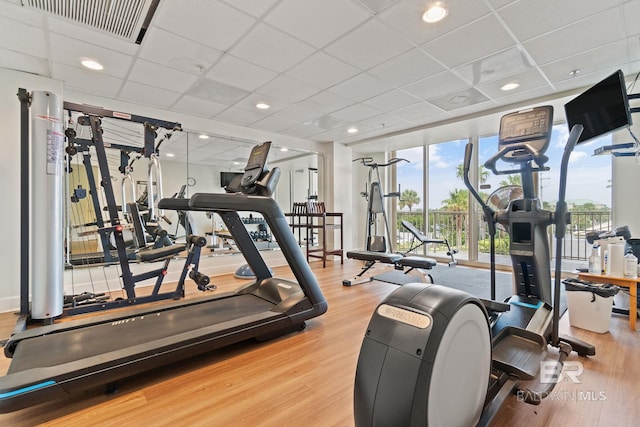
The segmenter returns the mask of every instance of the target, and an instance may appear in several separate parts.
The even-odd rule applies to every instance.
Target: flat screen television
[[[234,177],[238,176],[242,176],[244,174],[241,172],[229,172],[221,171],[220,174],[220,184],[222,188],[229,186]]]
[[[572,100],[565,104],[565,111],[568,125],[570,130],[575,124],[581,124],[585,127],[578,141],[580,143],[606,134],[624,127],[629,127],[632,123],[623,72],[619,70],[593,86]]]

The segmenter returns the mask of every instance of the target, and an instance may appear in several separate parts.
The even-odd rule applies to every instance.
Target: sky
[[[611,207],[611,191],[609,187],[611,176],[611,155],[593,156],[595,148],[611,144],[611,134],[600,138],[580,144],[574,150],[570,158],[566,196],[567,200],[588,200]],[[463,163],[464,151],[467,140],[459,140],[429,146],[430,168],[430,180],[429,199],[431,208],[440,207],[453,189],[465,189],[462,179],[456,177],[457,166]],[[550,143],[546,153],[549,158],[550,171],[541,173],[541,201],[554,202],[558,199],[560,164],[569,132],[566,124],[554,126]],[[413,189],[421,196],[423,183],[422,176],[424,169],[421,147],[397,151],[397,157],[409,159],[410,163],[399,163],[398,172],[398,181],[402,190]],[[480,138],[480,164],[484,164],[487,159],[497,152],[497,136]],[[503,175],[498,176],[491,174],[487,182],[492,188],[481,190],[486,193],[494,191],[500,187],[499,183],[507,178]],[[505,168],[505,163],[498,163],[498,169]]]

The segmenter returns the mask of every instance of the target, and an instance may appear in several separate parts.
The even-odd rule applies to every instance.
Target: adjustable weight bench
[[[349,279],[343,280],[343,286],[351,286],[372,281],[375,277],[371,276],[366,278],[361,277],[377,263],[388,264],[393,265],[396,270],[400,270],[407,274],[416,268],[424,270],[430,270],[437,264],[434,259],[415,256],[405,256],[401,254],[377,252],[371,251],[348,251],[346,254],[347,258],[366,261],[361,271],[353,280]],[[433,280],[431,275],[427,274],[432,284]],[[406,266],[408,269],[404,271]]]
[[[401,222],[404,228],[412,234],[412,238],[411,240],[410,247],[405,253],[405,254],[410,252],[424,245],[429,244],[441,244],[447,246],[447,254],[451,260],[448,264],[450,266],[454,266],[458,263],[454,256],[458,251],[451,248],[447,239],[431,239],[425,235],[420,231],[411,223],[406,220],[402,220]]]

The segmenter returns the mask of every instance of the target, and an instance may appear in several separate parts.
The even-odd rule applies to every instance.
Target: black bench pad
[[[427,269],[431,269],[436,266],[437,263],[435,259],[413,256],[404,257],[397,261],[397,264],[404,267],[404,266],[414,268]]]
[[[355,259],[365,261],[372,261],[385,263],[389,264],[393,264],[397,262],[403,258],[400,254],[387,253],[367,251],[347,251],[346,256],[351,259]]]
[[[167,246],[155,249],[144,249],[138,252],[138,257],[140,261],[147,262],[153,261],[177,254],[185,250],[187,245],[179,244],[175,244],[173,245]]]

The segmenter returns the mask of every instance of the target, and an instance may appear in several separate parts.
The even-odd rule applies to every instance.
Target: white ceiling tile
[[[285,101],[274,99],[266,95],[254,92],[234,104],[234,107],[249,111],[253,111],[261,117],[267,116],[282,110],[290,104]],[[259,103],[265,103],[271,106],[267,109],[259,109],[255,106]]]
[[[556,90],[561,91],[569,90],[578,87],[588,87],[592,86],[594,81],[598,82],[612,74],[616,70],[612,69],[602,70],[593,73],[587,74],[581,74],[574,78],[570,80],[566,80],[555,83]]]
[[[227,106],[222,104],[217,103],[190,96],[185,95],[178,100],[171,108],[173,110],[193,114],[204,117],[212,117],[227,108]]]
[[[498,20],[492,14],[481,19],[444,35],[423,45],[423,49],[437,60],[449,67],[454,67],[474,60],[514,45],[514,41]],[[464,49],[458,48],[464,45]]]
[[[269,116],[262,119],[253,123],[251,127],[259,129],[264,129],[275,132],[279,132],[286,129],[290,128],[299,124],[299,122],[284,116],[281,116],[276,114],[276,115]]]
[[[133,59],[131,56],[125,55],[106,48],[100,47],[75,39],[52,33],[50,34],[51,52],[51,57],[53,61],[74,67],[79,66],[82,59],[87,58],[96,60],[102,64],[104,68],[100,73],[122,78],[126,76],[132,63]]]
[[[302,138],[307,138],[313,135],[323,132],[323,130],[315,126],[304,124],[298,125],[288,129],[282,131],[283,134],[295,137]]]
[[[580,51],[593,49],[624,38],[624,32],[622,18],[618,10],[613,9],[604,12],[574,24],[562,28],[558,30],[541,36],[524,43],[524,47],[538,65],[543,65],[575,54]],[[605,32],[600,30],[606,28]]]
[[[65,87],[73,87],[87,93],[103,95],[110,97],[115,97],[124,83],[123,79],[110,76],[81,68],[74,67],[54,62],[52,65],[53,69],[53,78],[64,81]]]
[[[306,107],[294,104],[287,107],[280,112],[275,114],[288,117],[298,122],[297,124],[306,122],[314,119],[323,114],[316,110]]]
[[[497,80],[512,75],[522,73],[534,67],[535,65],[526,54],[521,46],[514,46],[475,61],[454,68],[454,71],[470,84],[475,85]]]
[[[218,114],[215,118],[219,120],[242,125],[248,125],[264,117],[264,115],[258,113],[253,111],[249,111],[234,107],[231,107],[226,110]]]
[[[276,77],[277,73],[235,57],[231,55],[224,55],[220,61],[205,75],[214,80],[237,87],[248,90],[254,90]]]
[[[206,78],[201,78],[185,93],[192,96],[214,102],[226,105],[231,105],[246,97],[251,92],[242,89]]]
[[[304,81],[322,89],[326,89],[359,73],[360,70],[323,52],[319,51],[292,68],[288,70],[285,74],[295,78],[301,81]]]
[[[344,0],[285,0],[264,18],[264,21],[285,32],[316,47],[322,47],[359,25],[370,17],[369,13],[352,3]],[[332,23],[327,26],[327,22]]]
[[[364,70],[368,69],[402,53],[409,50],[414,46],[404,38],[394,31],[385,26],[377,20],[372,20],[367,22],[363,25],[325,48],[325,51],[344,61]]]
[[[313,135],[312,139],[316,141],[339,141],[353,136],[352,134],[348,133],[348,129],[353,125],[347,124],[341,126],[319,134]],[[362,126],[358,128],[358,135],[366,134],[368,132],[374,130],[369,128]]]
[[[51,72],[49,68],[49,64],[47,60],[43,58],[29,55],[0,48],[0,68],[5,68],[17,70],[48,77],[51,76]]]
[[[397,110],[393,111],[392,114],[401,118],[411,121],[432,119],[435,120],[439,120],[450,115],[438,108],[426,102],[417,104]]]
[[[368,100],[364,101],[364,104],[374,108],[380,111],[391,111],[417,103],[421,101],[419,98],[400,90],[396,89],[374,97]]]
[[[176,92],[184,92],[197,80],[197,76],[180,71],[157,64],[141,59],[137,59],[129,75],[129,79],[136,82]]]
[[[494,8],[499,9],[510,4],[519,1],[517,0],[489,0],[489,2]]]
[[[382,80],[390,83],[397,87],[400,87],[424,78],[431,76],[444,70],[444,67],[438,63],[419,48],[415,48],[398,56],[371,69],[368,72]]]
[[[552,83],[556,83],[561,81],[570,80],[574,78],[570,73],[579,69],[581,74],[588,74],[602,70],[609,70],[613,71],[610,64],[620,63],[627,54],[627,45],[625,41],[619,41],[602,47],[584,52],[580,52],[576,54],[542,66],[540,67]]]
[[[336,118],[343,121],[352,123],[379,115],[380,111],[362,104],[356,104],[332,113],[331,115]]]
[[[378,17],[382,21],[396,30],[417,45],[422,44],[446,33],[457,29],[471,22],[488,14],[489,10],[483,1],[451,0],[446,1],[449,11],[447,17],[443,20],[434,24],[427,24],[422,19],[422,15],[426,9],[426,0],[405,0],[382,12]]]
[[[243,38],[230,51],[230,53],[248,61],[275,71],[282,72],[301,61],[312,54],[315,49],[310,46],[295,39],[279,31],[264,24],[258,24]]]
[[[334,93],[331,92],[323,91],[299,102],[296,104],[317,110],[323,113],[329,113],[345,107],[352,104],[354,102]]]
[[[266,11],[273,7],[279,0],[222,0],[226,3],[231,6],[251,15],[255,17],[259,17],[263,15]]]
[[[524,92],[538,88],[543,88],[550,93],[553,89],[547,82],[537,69],[532,69],[521,73],[512,75],[478,85],[475,87],[488,97],[493,99],[500,98],[515,94],[513,93]],[[511,91],[504,91],[500,88],[507,83],[513,83],[511,82],[520,84],[519,87]]]
[[[465,88],[469,85],[451,72],[443,72],[431,77],[419,81],[406,86],[401,89],[412,94],[424,100],[427,100],[439,97],[446,94],[456,92]]]
[[[4,0],[6,1],[2,1],[2,15],[8,18],[12,21],[16,21],[35,27],[41,28],[44,24],[47,15],[38,10],[22,6],[22,0],[14,0],[14,3]]]
[[[596,14],[611,7],[617,6],[618,0],[538,0],[535,8],[523,1],[515,2],[500,10],[499,14],[505,22],[512,30],[519,41],[523,42],[540,35]]]
[[[637,16],[640,16],[640,0],[636,0],[632,1],[628,1],[623,4],[623,12],[625,23],[626,35],[629,36],[640,34],[640,21]]]
[[[358,125],[362,125],[375,130],[385,130],[391,127],[400,124],[406,124],[407,121],[404,119],[392,114],[385,113],[365,119],[359,121]]]
[[[203,71],[208,69],[224,54],[218,50],[194,41],[181,37],[158,28],[152,28],[146,35],[140,49],[139,57],[160,64],[182,71],[198,75],[203,73]]]
[[[144,85],[136,82],[128,81],[121,90],[120,97],[128,100],[134,103],[158,106],[165,108],[167,108],[175,102],[180,97],[179,93],[169,91],[150,86]]]
[[[392,89],[393,87],[387,83],[366,73],[362,73],[354,77],[329,89],[329,92],[331,92],[352,100],[358,102],[365,100]]]
[[[79,40],[90,40],[93,44],[129,55],[134,55],[139,51],[140,46],[132,41],[124,40],[118,37],[105,32],[96,31],[89,26],[52,17],[49,17],[47,27],[52,33],[56,33]]]
[[[272,99],[279,100],[291,103],[295,103],[320,92],[319,88],[286,76],[284,75],[280,75],[268,83],[261,87],[258,91],[261,95],[265,95]]]
[[[2,48],[38,57],[45,58],[48,56],[48,52],[45,33],[43,29],[22,23],[18,21],[0,16],[0,48]]]
[[[186,1],[168,1],[160,2],[153,25],[179,35],[225,52],[257,21],[252,17],[216,0],[188,0]]]
[[[470,106],[487,101],[489,100],[484,94],[480,93],[477,89],[469,87],[453,93],[447,94],[438,98],[434,98],[429,100],[430,103],[445,111],[452,111],[461,109],[461,108]]]

